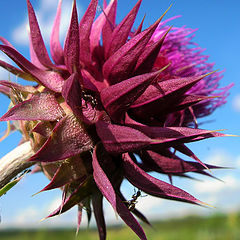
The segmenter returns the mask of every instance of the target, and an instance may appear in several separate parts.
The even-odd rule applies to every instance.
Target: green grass
[[[180,219],[170,219],[170,220],[154,222],[152,228],[144,225],[145,232],[149,240],[240,240],[240,213],[233,213],[228,215],[219,214],[209,217],[205,217],[193,216]],[[84,229],[80,231],[77,237],[75,235],[75,229],[51,229],[29,230],[13,230],[5,230],[0,232],[0,239],[3,240],[98,240],[98,234],[96,229]],[[110,227],[108,230],[107,240],[138,240],[139,238],[130,230],[126,227]]]

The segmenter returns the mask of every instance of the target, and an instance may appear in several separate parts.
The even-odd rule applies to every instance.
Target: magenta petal
[[[201,202],[197,199],[188,193],[172,185],[157,179],[148,174],[136,165],[132,160],[128,154],[124,154],[123,161],[124,159],[123,165],[124,163],[125,176],[128,180],[130,182],[135,186],[141,190],[151,195],[163,198],[180,201],[196,204],[201,204]]]
[[[114,189],[111,183],[103,170],[100,165],[98,161],[98,155],[96,147],[95,147],[93,155],[93,160],[92,164],[93,168],[93,176],[96,183],[98,187],[107,200],[108,200],[114,209],[128,226],[138,235],[140,239],[145,240],[146,240],[146,237],[144,231],[128,209],[118,195],[116,194]]]
[[[71,74],[75,72],[79,72],[79,66],[80,68],[79,61],[79,50],[80,52],[79,45],[79,34],[78,17],[76,5],[76,1],[74,0],[74,2],[72,12],[72,16],[70,25],[64,47],[64,59],[68,70]]]
[[[114,54],[117,50],[123,46],[126,42],[134,22],[140,6],[142,1],[143,0],[139,0],[132,10],[128,13],[128,14],[116,27],[111,35],[111,39],[109,43],[106,47],[106,57],[108,58]]]
[[[103,143],[107,151],[111,153],[122,153],[130,151],[134,151],[142,148],[142,147],[150,145],[153,141],[153,140],[148,137],[141,132],[135,129],[129,127],[112,124],[107,123],[102,121],[98,121],[96,124],[96,128],[97,132]]]
[[[63,65],[64,63],[64,55],[62,47],[59,40],[59,32],[60,26],[61,10],[62,0],[59,0],[59,2],[55,19],[51,35],[50,42],[50,49],[52,58],[57,65]]]
[[[16,75],[21,78],[29,81],[33,81],[35,80],[31,74],[23,72],[23,71],[5,62],[1,60],[0,61],[0,66],[2,67],[13,74]]]
[[[29,161],[49,162],[53,162],[71,157],[81,153],[88,150],[92,149],[93,145],[92,141],[88,135],[82,127],[80,122],[72,115],[63,118],[58,122],[53,131],[51,135],[42,147],[35,155],[31,157]]]
[[[111,85],[119,82],[123,80],[128,79],[131,75],[133,71],[138,58],[146,46],[151,37],[158,25],[161,19],[157,21],[147,29],[136,36],[134,37],[125,44],[106,61],[103,66],[103,72],[104,78],[106,78],[110,84]]]
[[[47,93],[40,93],[35,95],[30,99],[20,103],[12,108],[5,114],[0,118],[0,121],[19,120],[27,120],[29,121],[34,120],[55,121],[61,118],[64,114],[63,110],[62,109],[56,100],[54,96],[54,95]]]
[[[43,40],[42,37],[40,30],[35,13],[31,4],[29,0],[27,0],[28,12],[29,18],[30,34],[34,51],[35,52],[37,57],[41,64],[47,67],[53,67],[53,65],[48,55],[48,53]]]
[[[10,47],[2,45],[0,45],[0,50],[4,52],[7,55],[22,69],[26,72],[31,74],[34,77],[44,86],[56,92],[61,92],[63,83],[64,83],[64,79],[57,72],[53,71],[45,71],[40,69],[35,66],[24,57],[18,52],[14,49]]]
[[[64,98],[66,102],[71,108],[72,110],[76,115],[77,116],[81,118],[82,116],[82,107],[81,88],[79,82],[79,77],[80,77],[78,73],[73,73],[65,82],[63,86],[62,95]]]
[[[131,105],[146,89],[157,77],[160,73],[160,71],[157,72],[149,73],[133,77],[133,78],[128,79],[116,84],[102,90],[100,94],[100,95],[103,105],[107,111],[110,116],[114,121],[123,123],[123,118],[125,113]]]
[[[88,8],[85,13],[81,20],[79,27],[80,37],[80,61],[84,63],[85,65],[89,66],[93,63],[91,63],[90,43],[90,37],[92,25],[95,17],[98,0],[91,0],[90,4],[89,4]]]

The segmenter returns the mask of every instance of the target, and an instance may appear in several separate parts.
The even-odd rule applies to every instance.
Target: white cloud
[[[156,197],[154,197],[147,195],[148,196],[140,197],[138,199],[138,203],[136,205],[137,209],[141,211],[142,212],[154,213],[155,210],[163,204],[164,200]]]
[[[50,37],[54,20],[57,8],[58,0],[41,0],[40,5],[38,9],[35,9],[38,21],[41,31],[43,37],[46,44],[49,44]],[[27,15],[22,23],[20,23],[13,31],[12,37],[14,42],[20,45],[28,45],[28,35],[27,31],[28,21]],[[64,39],[68,28],[70,19],[72,6],[72,2],[70,1],[63,1],[62,10],[61,24],[60,31],[60,38],[62,42]]]
[[[236,166],[239,170],[240,168],[240,157],[239,155],[236,159]]]
[[[215,150],[211,152],[209,156],[203,161],[206,162],[206,163],[218,166],[226,166],[230,167],[233,163],[234,165],[234,160],[232,156],[230,156],[227,152],[222,149],[215,149]]]
[[[233,108],[235,111],[240,112],[240,94],[236,95],[235,96],[233,99],[232,104]]]
[[[48,203],[47,212],[52,212],[58,208],[61,204],[62,200],[61,197],[56,197],[58,198],[53,199],[51,203],[49,205]]]
[[[215,195],[215,194],[224,193],[225,195],[226,191],[233,190],[237,189],[239,187],[238,180],[234,177],[230,175],[229,175],[221,178],[221,179],[223,182],[215,180],[210,180],[202,182],[197,182],[193,185],[196,192],[200,193],[201,194],[205,193]]]
[[[13,225],[19,227],[29,225],[35,224],[34,225],[38,222],[39,222],[40,217],[39,210],[36,206],[30,206],[25,209],[21,209],[14,218],[13,221]]]

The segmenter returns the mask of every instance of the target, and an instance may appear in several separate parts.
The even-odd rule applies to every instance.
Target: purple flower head
[[[102,204],[103,197],[105,197],[119,216],[142,240],[146,239],[145,233],[134,216],[149,224],[146,218],[135,207],[137,198],[142,191],[153,196],[195,204],[203,203],[183,190],[150,175],[149,172],[156,172],[172,176],[187,177],[186,173],[195,172],[205,175],[209,175],[204,169],[218,167],[202,163],[197,157],[185,144],[191,142],[225,135],[218,132],[189,127],[195,118],[206,116],[224,102],[227,90],[217,89],[221,73],[207,74],[212,71],[212,65],[207,63],[199,48],[189,48],[192,30],[183,28],[172,28],[171,32],[161,21],[164,15],[146,29],[142,31],[142,22],[134,33],[132,27],[142,1],[140,0],[119,24],[115,22],[117,5],[117,0],[113,0],[107,5],[105,1],[102,13],[95,19],[98,0],[92,0],[79,23],[76,2],[73,1],[72,15],[64,46],[59,43],[59,29],[61,10],[61,0],[59,3],[50,42],[51,59],[47,52],[33,8],[29,0],[27,1],[30,31],[30,44],[31,62],[23,56],[3,38],[0,50],[10,57],[20,68],[17,68],[1,61],[0,65],[23,79],[37,82],[35,86],[23,86],[6,81],[0,81],[0,91],[11,98],[13,106],[0,120],[17,122],[25,141],[31,141],[35,154],[28,160],[36,163],[51,181],[42,191],[59,188],[63,190],[62,205],[47,217],[52,217],[68,210],[74,206],[78,205],[78,226],[80,226],[82,211],[86,209],[94,214],[98,227],[100,239],[106,239],[106,230]],[[120,189],[123,178],[139,189],[131,200],[126,200]],[[188,161],[178,156],[178,151],[194,160]],[[216,92],[220,90],[221,100],[212,99]]]
[[[159,54],[155,62],[155,68],[160,69],[165,65],[170,63],[170,65],[164,72],[163,77],[166,79],[173,77],[179,77],[200,76],[214,71],[214,63],[207,63],[209,56],[202,54],[204,50],[195,43],[192,40],[194,36],[193,34],[196,30],[184,27],[172,27],[171,30],[166,37]],[[182,116],[181,125],[192,125],[194,121],[198,118],[204,117],[212,113],[217,108],[226,103],[226,98],[229,94],[228,91],[232,86],[233,84],[228,85],[230,86],[219,88],[219,82],[222,78],[222,72],[214,72],[200,81],[186,93],[204,96],[211,96],[216,98],[207,99],[196,104],[189,109],[182,111],[179,118],[175,113],[176,120],[172,124],[177,124],[177,118],[179,122]],[[162,38],[170,26],[165,25],[170,21],[180,16],[177,16],[160,23],[152,37],[152,41],[155,42],[160,38]]]

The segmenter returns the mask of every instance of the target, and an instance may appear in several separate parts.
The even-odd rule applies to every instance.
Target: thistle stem
[[[21,172],[27,168],[28,168],[34,164],[36,163],[27,161],[34,153],[34,152],[31,146],[31,143],[28,141],[18,146],[10,152],[0,159],[0,188],[1,188],[7,184],[10,180],[16,176]]]

